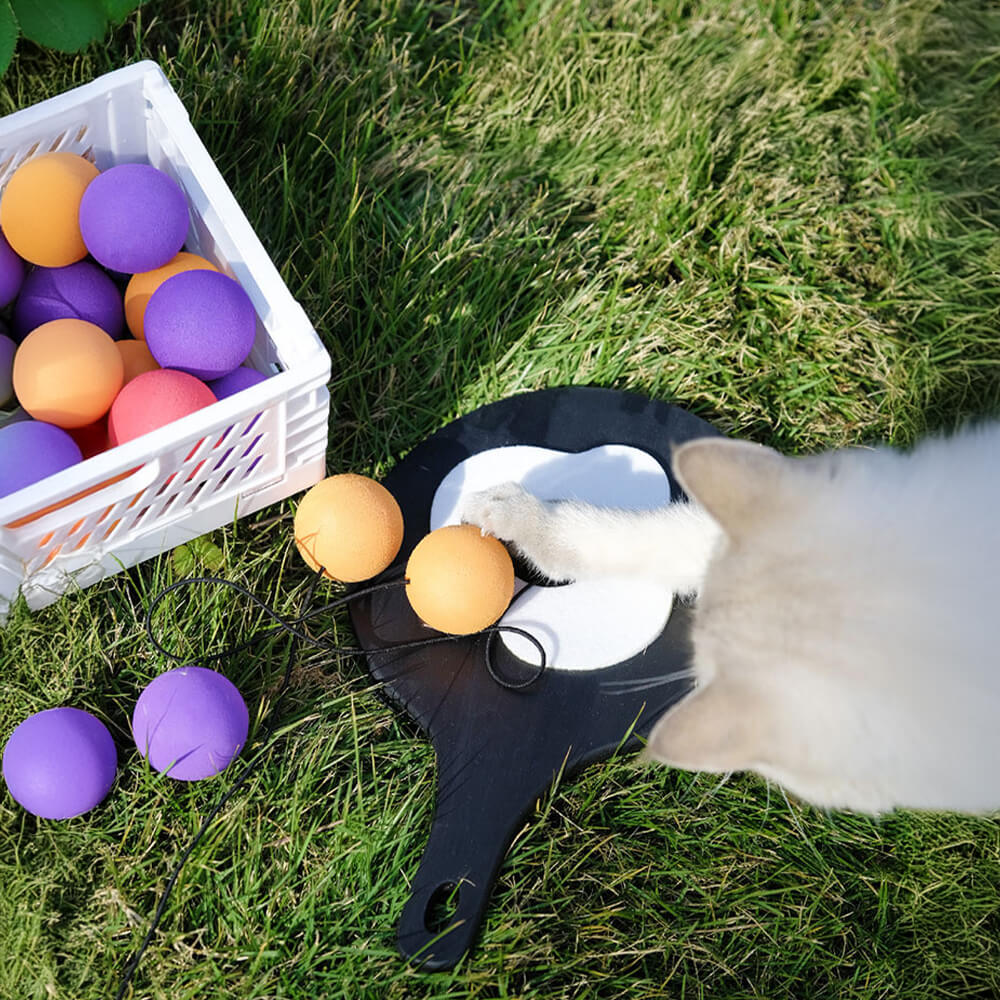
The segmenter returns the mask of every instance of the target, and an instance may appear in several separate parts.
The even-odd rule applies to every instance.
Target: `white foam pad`
[[[545,500],[575,499],[603,506],[637,509],[653,509],[670,502],[670,483],[660,463],[645,451],[612,443],[579,454],[532,446],[507,446],[478,453],[461,462],[441,481],[432,501],[430,529],[460,523],[465,498],[473,493],[509,481],[517,481],[533,494]],[[591,670],[613,666],[641,652],[661,633],[669,617],[673,594],[661,586],[641,580],[608,578],[553,587],[532,587],[516,598],[500,623],[521,627],[536,637],[544,648],[548,665],[554,669]],[[522,637],[501,633],[502,639],[513,654],[530,663],[538,659],[534,647]],[[526,587],[523,581],[516,582],[519,591]]]

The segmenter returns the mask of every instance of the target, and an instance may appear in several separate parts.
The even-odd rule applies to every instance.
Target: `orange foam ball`
[[[79,208],[84,191],[99,172],[93,164],[78,154],[53,152],[31,158],[19,166],[10,177],[0,199],[0,227],[14,251],[23,258],[35,264],[47,267],[63,267],[81,260],[88,255],[79,227]]]
[[[166,264],[153,270],[136,274],[130,279],[124,294],[124,307],[126,323],[134,336],[141,340],[145,340],[144,325],[145,309],[151,297],[161,284],[174,275],[191,270],[206,270],[219,271],[216,266],[203,257],[189,252],[181,251]]]
[[[161,367],[156,361],[145,342],[140,340],[122,340],[114,343],[122,358],[124,369],[123,385],[126,385],[139,375],[145,372],[156,370]]]
[[[398,503],[388,490],[374,479],[351,473],[345,473],[326,478],[312,487],[304,496],[297,509],[294,520],[294,535],[297,548],[309,566],[315,570],[324,569],[326,577],[345,582],[357,582],[375,577],[389,566],[399,551],[403,535],[403,518]]]
[[[35,418],[67,429],[81,427],[95,422],[107,413],[123,384],[124,368],[121,356],[112,339],[96,325],[80,319],[64,318],[42,324],[24,339],[14,355],[13,382],[16,395],[23,408]]]
[[[495,623],[509,606],[514,590],[514,571],[511,557],[501,542],[491,536],[484,536],[476,526],[464,524],[442,527],[425,536],[412,551],[406,567],[406,595],[413,609],[424,623],[441,632],[453,634],[475,633]]]

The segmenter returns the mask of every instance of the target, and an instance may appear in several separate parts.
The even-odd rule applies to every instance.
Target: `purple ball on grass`
[[[0,309],[14,300],[21,288],[25,274],[25,263],[10,246],[4,235],[0,231]]]
[[[133,713],[132,724],[133,735],[138,749],[154,769],[173,778],[186,781],[199,780],[219,774],[238,755],[246,740],[249,727],[248,708],[235,685],[219,672],[195,666],[186,666],[170,670],[156,677],[140,694]]]
[[[120,339],[124,328],[124,318],[122,294],[112,279],[96,265],[85,260],[64,267],[50,268],[39,267],[32,271],[25,280],[13,312],[14,334],[20,340],[41,325],[54,319],[75,318],[95,324],[115,340]]]
[[[189,221],[187,201],[181,188],[167,174],[148,164],[133,163],[115,166],[101,173],[88,184],[80,203],[79,216],[80,231],[87,249],[100,264],[114,271],[130,274],[152,270],[165,264],[180,251],[187,236]]]
[[[2,765],[3,775],[12,797],[31,814],[45,819],[68,819],[89,811],[105,798],[112,785],[117,769],[117,754],[112,737],[102,722],[84,710],[61,706],[31,715],[15,728],[4,749]]]
[[[227,397],[266,380],[267,376],[253,368],[242,366],[208,384],[218,399],[222,399]]]
[[[12,381],[13,361],[16,348],[16,344],[10,337],[0,333],[0,409],[4,409],[13,399],[14,394]]]
[[[252,302],[238,282],[222,273],[208,270],[189,270],[170,277],[158,287],[149,299],[144,316],[144,334],[149,349],[160,366],[184,371],[205,381],[214,381],[234,371],[246,360],[253,346],[256,330],[256,316]]]
[[[34,420],[24,420],[0,426],[0,497],[4,497],[73,465],[82,461],[82,451],[67,431],[46,422]]]

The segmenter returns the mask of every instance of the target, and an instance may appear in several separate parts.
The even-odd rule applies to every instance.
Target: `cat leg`
[[[702,508],[690,503],[673,503],[657,509],[640,511],[599,507],[573,500],[542,501],[515,483],[505,483],[469,496],[463,511],[463,520],[510,544],[545,577],[559,581],[590,579],[611,576],[643,577],[656,580],[679,593],[696,593],[721,533],[716,524]]]

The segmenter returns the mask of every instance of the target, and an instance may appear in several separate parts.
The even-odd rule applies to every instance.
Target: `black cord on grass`
[[[340,647],[316,638],[296,627],[304,622],[342,606],[359,597],[405,585],[408,581],[402,577],[355,590],[341,598],[309,611],[295,619],[286,620],[263,600],[241,585],[221,577],[207,576],[182,579],[166,587],[155,597],[146,614],[145,627],[148,641],[162,656],[183,664],[189,658],[171,652],[158,641],[153,632],[152,617],[161,602],[173,591],[196,584],[212,584],[226,587],[236,592],[264,611],[276,624],[256,633],[243,643],[228,647],[216,653],[198,657],[201,662],[212,662],[232,656],[251,647],[266,633],[283,631],[308,644],[336,655],[375,655],[464,639],[470,635],[438,634],[424,639],[414,640],[378,648]],[[543,646],[533,634],[517,626],[509,625],[491,625],[471,635],[487,635],[485,658],[487,670],[494,681],[502,688],[513,691],[524,690],[537,682],[546,669],[546,656]],[[516,634],[529,641],[539,654],[539,661],[533,673],[521,681],[513,681],[499,674],[494,665],[492,655],[492,638],[501,631]],[[317,581],[313,581],[307,595],[307,602],[311,600]]]
[[[417,648],[468,637],[442,634],[371,650],[355,647],[341,647],[314,637],[299,628],[305,621],[344,605],[354,599],[403,585],[408,581],[402,578],[371,585],[291,619],[286,619],[263,600],[241,585],[221,577],[205,576],[179,580],[165,588],[154,598],[147,611],[144,625],[148,641],[164,658],[186,664],[190,659],[166,649],[154,634],[152,618],[157,608],[170,593],[189,586],[208,584],[225,587],[236,592],[266,613],[276,623],[252,635],[247,641],[198,658],[202,662],[212,662],[232,656],[258,643],[264,634],[285,632],[295,640],[290,646],[274,701],[260,727],[264,742],[238,773],[231,786],[215,803],[183,851],[168,879],[141,944],[125,965],[114,1000],[122,1000],[159,925],[182,869],[216,817],[253,772],[271,743],[277,718],[277,710],[289,688],[293,664],[300,644],[304,643],[336,655],[370,655]],[[538,639],[527,631],[515,626],[493,625],[476,634],[486,635],[485,662],[491,677],[499,686],[512,691],[521,691],[536,683],[546,669],[545,651]],[[519,635],[528,640],[539,653],[539,661],[534,672],[522,681],[512,681],[497,672],[492,660],[491,650],[495,634],[505,631]],[[305,603],[308,608],[323,574],[322,567],[307,590]]]

